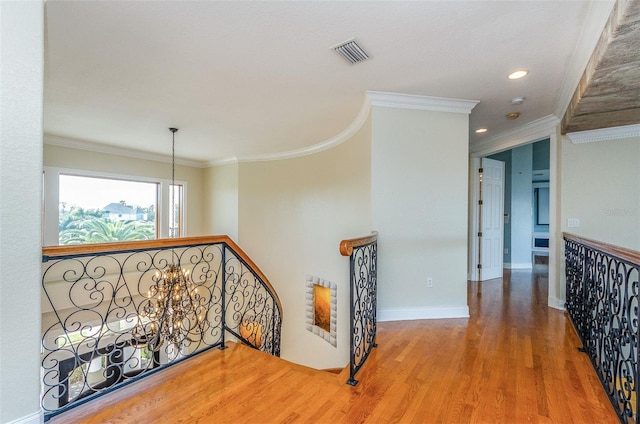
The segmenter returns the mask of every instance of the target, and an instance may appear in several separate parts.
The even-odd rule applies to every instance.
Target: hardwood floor
[[[232,342],[225,351],[212,350],[52,419],[51,423],[329,423],[613,423],[619,422],[585,354],[578,352],[579,342],[564,313],[547,307],[547,283],[545,274],[515,271],[501,279],[469,284],[470,319],[425,320],[379,323],[378,345],[357,377],[361,382],[355,387],[345,385],[346,376],[313,370],[277,359]]]

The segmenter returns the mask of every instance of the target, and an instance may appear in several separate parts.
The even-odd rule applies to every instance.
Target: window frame
[[[59,246],[59,175],[66,175],[82,177],[108,179],[134,182],[151,183],[157,184],[156,227],[157,239],[164,239],[170,237],[169,227],[170,211],[170,188],[172,181],[168,179],[144,176],[129,175],[107,172],[93,171],[78,169],[47,166],[43,166],[43,193],[42,216],[42,246]],[[180,233],[177,237],[184,237],[187,232],[187,199],[188,191],[187,182],[182,180],[175,180],[174,184],[182,187],[182,199],[175,199],[181,212],[179,218],[179,227]]]

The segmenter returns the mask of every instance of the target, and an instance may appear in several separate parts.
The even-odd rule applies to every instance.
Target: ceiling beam
[[[561,129],[562,134],[611,127],[636,124],[640,123],[640,0],[618,0],[614,6],[608,21],[562,120]]]

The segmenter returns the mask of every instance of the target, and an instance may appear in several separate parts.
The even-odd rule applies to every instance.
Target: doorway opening
[[[542,140],[472,160],[472,166],[481,171],[472,184],[472,196],[471,203],[476,210],[471,211],[471,258],[470,280],[483,281],[502,274],[502,269],[515,270],[532,270],[538,266],[549,266],[550,230],[551,219],[550,212],[550,138]],[[488,205],[486,197],[488,180],[486,170],[494,168],[496,162],[503,166],[504,172],[501,209],[497,207],[496,198],[488,197],[494,206]],[[500,257],[495,256],[498,245],[500,249]],[[494,231],[487,238],[487,229]],[[494,224],[490,229],[488,223]],[[500,270],[495,269],[498,263]]]

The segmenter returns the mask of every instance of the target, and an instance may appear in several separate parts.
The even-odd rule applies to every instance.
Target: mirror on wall
[[[549,182],[533,182],[533,232],[532,249],[535,251],[546,251],[549,247],[549,223],[550,219],[549,212]]]
[[[549,190],[548,183],[546,183],[546,187],[534,187],[534,211],[535,225],[549,225]]]

